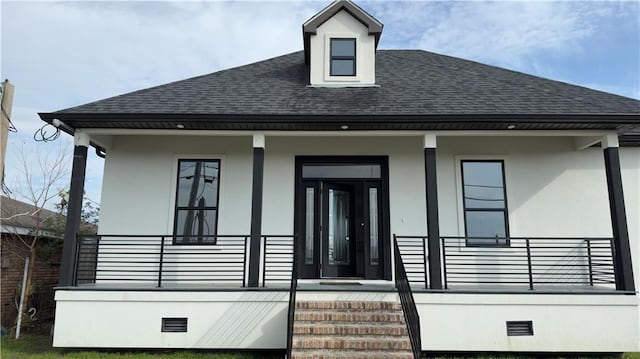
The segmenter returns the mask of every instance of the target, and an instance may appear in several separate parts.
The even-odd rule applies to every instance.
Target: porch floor
[[[72,287],[57,287],[58,290],[97,291],[213,291],[289,291],[290,282],[283,282],[270,283],[263,287],[243,287],[222,283],[167,283],[160,287],[150,283],[92,283],[82,284]],[[446,289],[437,290],[425,288],[414,283],[411,290],[415,293],[425,292],[438,293],[475,293],[498,294],[632,294],[634,292],[618,291],[611,287],[603,286],[576,285],[560,287],[556,285],[538,285],[531,291],[527,285],[485,285],[481,286],[465,285],[460,285]],[[392,281],[365,281],[351,280],[347,281],[321,280],[306,281],[302,280],[298,283],[297,291],[306,291],[349,292],[397,292]]]

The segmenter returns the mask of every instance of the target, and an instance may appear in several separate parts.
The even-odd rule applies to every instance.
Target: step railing
[[[410,284],[406,274],[403,261],[395,234],[394,235],[394,247],[395,285],[398,291],[399,296],[407,327],[412,349],[414,359],[419,359],[421,356],[421,345],[420,320]]]
[[[296,263],[297,255],[297,247],[294,239],[293,244],[293,259],[291,265],[291,277],[289,293],[288,313],[287,318],[287,337],[286,358],[291,359],[293,337],[293,333],[295,318],[296,294],[298,279],[298,267]]]

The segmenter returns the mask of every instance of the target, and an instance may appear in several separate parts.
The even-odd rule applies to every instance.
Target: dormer
[[[309,68],[310,77],[309,82],[311,86],[326,87],[342,87],[375,86],[375,54],[382,30],[383,24],[349,0],[337,0],[321,11],[303,24],[305,62]]]

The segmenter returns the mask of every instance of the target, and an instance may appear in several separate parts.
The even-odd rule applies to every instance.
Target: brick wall
[[[0,241],[1,264],[0,284],[0,311],[2,325],[6,328],[12,328],[15,324],[17,309],[16,300],[19,300],[20,290],[20,285],[23,275],[25,258],[30,254],[27,248],[19,239],[9,234],[2,233]],[[43,255],[37,258],[32,279],[32,298],[27,308],[33,307],[37,308],[36,319],[32,324],[28,319],[25,325],[38,327],[38,324],[46,324],[51,322],[54,317],[55,310],[53,297],[54,293],[53,288],[57,285],[59,274],[61,250],[57,250],[53,252],[49,251],[48,259]],[[43,247],[48,246],[47,239],[39,239],[39,246]]]

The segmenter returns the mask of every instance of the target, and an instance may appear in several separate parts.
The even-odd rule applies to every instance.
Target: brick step
[[[381,322],[404,323],[404,316],[402,312],[398,311],[334,311],[336,310],[318,311],[305,309],[295,310],[295,321],[330,322],[341,322],[345,321],[350,322]]]
[[[408,336],[406,324],[393,322],[383,322],[377,323],[373,322],[355,323],[319,323],[295,322],[293,330],[294,335],[370,335],[393,336]]]
[[[334,351],[316,350],[294,350],[291,355],[292,359],[347,359],[345,358],[354,359],[387,359],[391,358],[404,359],[413,359],[413,355],[411,351],[374,351],[338,350]]]
[[[394,302],[384,302],[362,301],[300,301],[296,303],[296,309],[325,309],[348,310],[373,310],[377,311],[382,310],[402,310],[400,303]]]
[[[292,348],[299,349],[353,350],[398,351],[411,350],[411,344],[408,337],[388,337],[382,338],[378,336],[293,336]]]

